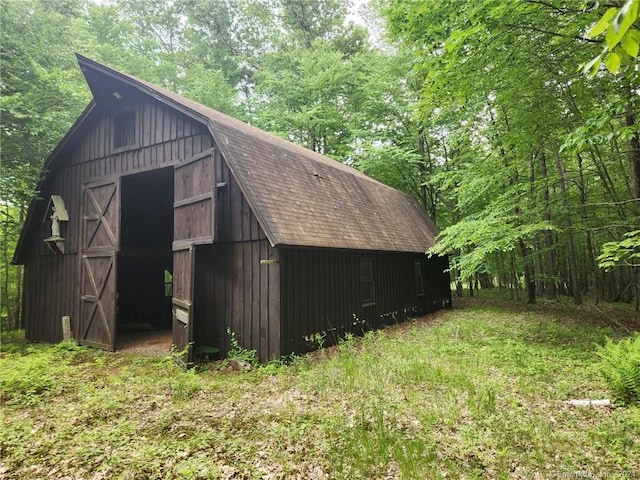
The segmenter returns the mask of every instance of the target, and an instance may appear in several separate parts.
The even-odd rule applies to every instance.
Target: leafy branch
[[[631,58],[637,59],[640,49],[640,31],[638,23],[638,17],[640,10],[640,0],[627,0],[623,6],[619,8],[613,7],[609,8],[597,23],[587,32],[587,37],[593,39],[603,34],[605,39],[605,45],[602,53],[581,67],[582,71],[590,77],[596,76],[602,62],[610,73],[615,75],[619,73],[621,66],[632,64]]]
[[[625,234],[624,239],[618,242],[608,242],[602,245],[602,253],[598,257],[598,264],[600,268],[609,269],[623,265],[634,267],[640,267],[640,230],[635,230]]]

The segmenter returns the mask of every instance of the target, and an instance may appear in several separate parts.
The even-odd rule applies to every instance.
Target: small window
[[[133,110],[128,110],[114,115],[113,120],[113,145],[114,149],[124,148],[136,144],[135,111]]]
[[[422,267],[422,263],[418,261],[414,263],[414,266],[416,291],[416,295],[425,295],[424,285],[424,281]]]
[[[360,260],[360,286],[361,302],[363,306],[370,305],[375,303],[374,273],[373,265],[373,261],[369,259]]]
[[[167,297],[172,297],[173,295],[173,277],[172,273],[167,270],[164,270],[164,296]]]

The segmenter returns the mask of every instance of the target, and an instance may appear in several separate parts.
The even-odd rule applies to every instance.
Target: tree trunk
[[[628,154],[633,192],[634,198],[640,198],[640,135],[636,132],[630,137]],[[636,98],[637,94],[628,83],[625,86],[625,92],[628,98],[627,109],[625,113],[625,121],[627,127],[634,127],[636,124],[634,99]]]
[[[0,305],[5,305],[7,316],[7,326],[10,330],[14,324],[10,299],[9,295],[10,273],[9,271],[10,267],[8,240],[10,233],[10,214],[8,201],[4,203],[5,208],[4,217],[2,224],[2,249],[1,253],[2,269],[3,273],[0,288]]]
[[[570,208],[568,189],[566,174],[559,151],[555,149],[554,154],[557,168],[560,179],[560,186],[565,206],[567,209],[565,225],[566,229],[567,246],[568,262],[571,285],[570,289],[572,293],[574,304],[578,305],[582,304],[578,274],[578,267],[573,230],[573,226]]]
[[[420,126],[418,132],[418,149],[421,159],[418,166],[419,172],[419,179],[420,183],[419,190],[420,200],[423,206],[428,213],[434,223],[437,223],[437,214],[438,192],[435,188],[427,183],[428,176],[434,172],[434,165],[431,153],[430,145],[424,134],[424,127]]]
[[[511,286],[510,297],[513,301],[515,294],[515,300],[519,300],[519,293],[518,276],[515,259],[515,252],[511,251]]]
[[[553,249],[554,245],[552,230],[546,230],[544,233],[544,247],[545,252],[544,257],[545,261],[544,290],[546,298],[553,300],[557,300],[557,291],[555,281],[555,275]],[[549,207],[549,198],[548,175],[546,157],[544,150],[540,156],[540,165],[541,177],[544,183],[543,196],[544,207],[543,218],[550,223],[551,215]]]
[[[493,281],[490,275],[486,272],[481,272],[478,276],[481,288],[486,289],[493,289]]]
[[[536,233],[534,241],[534,249],[536,253],[535,258],[535,268],[536,288],[536,297],[543,297],[545,293],[546,277],[544,265],[543,266],[544,253],[541,240],[542,236],[540,233]]]
[[[530,250],[525,244],[523,240],[519,240],[519,245],[524,264],[525,287],[527,295],[527,303],[532,304],[536,304],[536,287],[535,282],[533,278],[532,266],[529,258],[530,254]]]
[[[598,305],[600,298],[598,269],[594,252],[591,229],[587,227],[585,228],[586,234],[587,257],[588,265],[588,276],[591,280],[592,289],[594,301]],[[588,216],[586,207],[587,199],[587,192],[584,178],[583,161],[582,157],[579,153],[577,156],[578,164],[579,177],[581,209],[582,216],[585,220]]]
[[[15,275],[14,282],[15,288],[14,293],[13,304],[7,309],[12,308],[12,313],[14,329],[19,329],[23,328],[22,315],[22,289],[23,267],[22,265],[17,265],[15,268]]]

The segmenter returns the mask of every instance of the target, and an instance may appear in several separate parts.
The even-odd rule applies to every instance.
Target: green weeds
[[[227,334],[229,335],[230,347],[227,355],[227,359],[240,362],[243,362],[251,366],[257,365],[259,361],[257,355],[256,350],[249,350],[242,347],[239,343],[235,334],[231,329],[227,329]]]

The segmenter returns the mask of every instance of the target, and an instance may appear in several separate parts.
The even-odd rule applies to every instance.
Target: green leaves
[[[597,258],[599,267],[607,270],[616,267],[625,266],[640,267],[640,230],[635,230],[626,233],[621,241],[604,243],[602,247],[602,252]]]
[[[581,67],[582,72],[593,78],[597,73],[602,61],[609,72],[615,75],[619,73],[621,66],[631,64],[630,58],[637,58],[640,47],[640,31],[637,24],[640,10],[640,0],[627,0],[621,8],[610,7],[600,19],[587,33],[587,38],[595,38],[605,33],[605,46],[602,53]]]
[[[619,42],[627,33],[637,20],[640,9],[640,0],[627,0],[616,16],[613,22],[613,29],[617,35],[612,36],[612,42],[616,40]],[[611,49],[616,45],[607,41],[608,47]]]
[[[605,61],[605,65],[608,70],[613,74],[617,74],[620,67],[621,60],[616,52],[611,52],[606,56]]]
[[[624,36],[622,40],[621,45],[624,51],[633,58],[637,58],[639,52],[640,36],[640,31],[636,29],[631,29],[628,34]]]
[[[616,14],[618,13],[618,9],[614,7],[610,7],[598,22],[588,32],[589,38],[594,38],[599,35],[603,33],[607,30]]]

